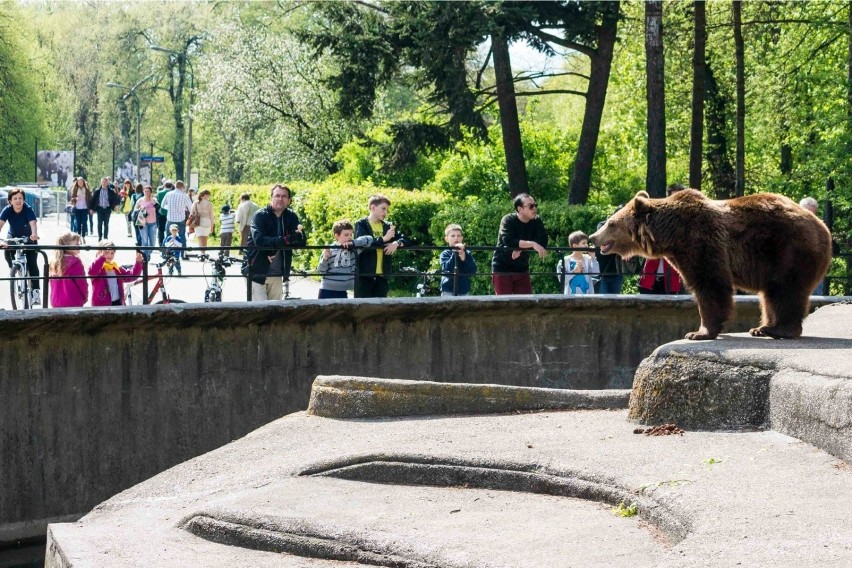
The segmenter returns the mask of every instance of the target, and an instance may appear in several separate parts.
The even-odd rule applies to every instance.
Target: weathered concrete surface
[[[646,424],[674,422],[683,427],[706,429],[733,429],[753,427],[770,427],[808,442],[852,463],[852,304],[838,304],[819,309],[806,320],[803,339],[791,341],[754,338],[744,334],[725,335],[716,341],[699,342],[681,341],[661,346],[639,366],[630,402],[630,419]]]
[[[319,374],[348,374],[428,380],[575,389],[628,388],[638,363],[661,344],[677,339],[697,326],[697,310],[689,297],[588,297],[534,296],[366,300],[346,302],[306,301],[290,303],[151,306],[119,309],[41,310],[30,312],[0,312],[0,325],[7,330],[0,351],[0,542],[43,534],[48,520],[83,514],[100,501],[175,464],[218,447],[274,419],[307,406],[311,382]],[[745,330],[759,319],[756,298],[737,297],[738,316],[729,329]]]
[[[630,389],[586,390],[548,389],[494,385],[455,384],[440,382],[411,381],[344,376],[318,376],[313,384],[307,412],[312,415],[331,418],[354,418],[452,414],[480,414],[540,410],[619,409],[627,408]]]
[[[634,434],[624,411],[572,411],[501,415],[399,419],[337,420],[296,413],[278,420],[227,446],[182,464],[108,500],[78,522],[50,526],[47,566],[114,566],[299,567],[336,566],[330,559],[409,567],[474,567],[631,566],[703,567],[707,566],[846,567],[852,563],[852,468],[814,447],[774,431],[721,433],[689,432],[682,436],[652,437]],[[620,518],[609,510],[618,499],[636,503],[638,517]]]

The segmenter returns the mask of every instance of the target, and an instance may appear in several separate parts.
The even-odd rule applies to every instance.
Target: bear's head
[[[589,236],[589,240],[594,242],[600,249],[602,254],[617,254],[625,258],[640,255],[651,258],[655,256],[653,251],[654,237],[647,226],[648,217],[653,206],[649,194],[645,191],[639,191],[634,198],[610,217],[601,228]]]

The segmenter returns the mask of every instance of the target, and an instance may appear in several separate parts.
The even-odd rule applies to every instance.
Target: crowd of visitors
[[[121,305],[124,300],[123,285],[141,274],[143,263],[151,260],[155,246],[165,249],[163,255],[175,257],[168,270],[182,275],[181,259],[186,259],[187,231],[194,233],[200,247],[205,247],[217,224],[208,189],[196,193],[180,180],[165,179],[158,188],[125,180],[118,192],[106,176],[93,192],[84,178],[78,177],[71,186],[68,209],[72,232],[61,235],[56,244],[70,247],[84,245],[86,236],[92,232],[92,218],[97,216],[98,256],[86,273],[77,248],[56,251],[50,265],[52,307],[65,307]],[[291,206],[292,192],[286,185],[275,184],[270,191],[270,202],[265,208],[253,203],[249,194],[242,194],[235,213],[228,204],[221,207],[218,217],[221,247],[231,247],[237,230],[244,256],[243,275],[251,281],[253,301],[280,300],[293,263],[293,248],[306,246],[305,230]],[[354,222],[341,218],[332,227],[334,241],[322,253],[316,272],[322,277],[319,299],[345,298],[351,290],[356,298],[387,297],[389,289],[388,275],[393,274],[393,257],[401,248],[414,246],[388,219],[391,202],[385,195],[370,196],[366,215]],[[640,294],[685,294],[679,273],[666,259],[648,259],[640,266],[612,254],[605,255],[591,247],[587,234],[576,230],[567,238],[571,251],[556,262],[556,274],[565,295],[621,294],[625,274],[637,274]],[[534,198],[524,192],[513,199],[514,211],[502,217],[491,262],[491,278],[496,295],[533,293],[530,266],[530,255],[548,256],[548,234]],[[477,268],[473,255],[466,250],[463,227],[451,222],[443,232],[447,248],[440,253],[441,296],[463,296],[469,294]],[[38,242],[38,225],[35,213],[25,201],[23,190],[15,188],[8,193],[9,205],[0,212],[0,230],[9,223],[9,236]],[[117,210],[125,216],[128,237],[134,236],[140,251],[132,268],[119,266],[115,261],[115,246],[109,239],[109,218]],[[37,252],[26,250],[27,264],[32,284],[32,304],[41,304]],[[802,207],[816,213],[817,201],[808,197],[799,202]],[[686,188],[680,184],[668,187],[668,195]],[[5,257],[11,267],[12,251],[6,250]],[[85,275],[92,277],[91,296]]]

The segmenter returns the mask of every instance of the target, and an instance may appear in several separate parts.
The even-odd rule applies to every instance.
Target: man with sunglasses
[[[537,212],[537,202],[529,195],[523,192],[514,199],[515,212],[504,216],[501,222],[496,249],[492,259],[492,281],[496,295],[519,294],[532,294],[532,286],[529,271],[529,254],[532,250],[542,258],[547,257],[548,236],[544,225]]]

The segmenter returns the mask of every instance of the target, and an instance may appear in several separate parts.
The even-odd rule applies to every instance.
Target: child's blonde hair
[[[62,276],[65,274],[66,264],[65,262],[66,250],[54,250],[53,260],[49,263],[49,272],[51,276]],[[79,234],[71,232],[67,232],[60,235],[57,240],[57,245],[82,245],[82,239]]]
[[[444,236],[447,237],[451,231],[455,231],[455,230],[459,231],[464,237],[464,232],[462,228],[459,224],[450,224],[448,225],[447,225],[444,232]]]

